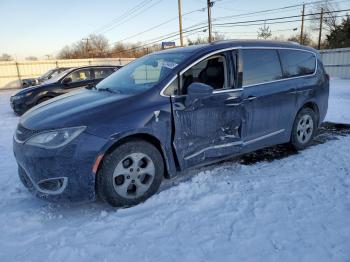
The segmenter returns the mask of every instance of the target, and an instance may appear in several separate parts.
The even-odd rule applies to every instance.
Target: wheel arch
[[[317,125],[318,127],[320,123],[319,122],[320,114],[318,104],[313,101],[309,101],[305,103],[304,103],[302,107],[299,109],[297,115],[302,109],[307,108],[309,108],[313,110],[315,112],[317,119]]]
[[[55,97],[55,95],[50,93],[42,93],[38,95],[37,95],[34,105],[37,105],[41,103],[40,101],[41,101],[46,98],[51,99]]]
[[[106,150],[105,150],[101,159],[98,164],[96,175],[98,171],[102,165],[103,161],[108,154],[109,154],[119,146],[129,141],[140,140],[142,140],[148,142],[157,148],[160,153],[162,157],[165,168],[164,178],[169,178],[172,176],[170,175],[172,170],[171,165],[168,155],[167,155],[165,150],[161,143],[161,141],[156,137],[155,136],[148,133],[143,132],[141,133],[129,134],[124,136],[120,138],[116,141],[108,146]]]

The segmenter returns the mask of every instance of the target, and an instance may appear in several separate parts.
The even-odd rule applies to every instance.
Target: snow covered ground
[[[323,134],[327,139],[297,154],[289,154],[267,161],[248,163],[239,159],[193,171],[172,181],[167,182],[162,191],[141,205],[127,209],[115,209],[100,203],[56,205],[35,198],[24,189],[17,177],[16,165],[12,152],[12,136],[18,120],[11,111],[8,100],[11,92],[0,92],[0,261],[196,261],[350,261],[350,135],[327,132]],[[350,120],[350,89],[346,90],[350,81],[332,80],[329,121]],[[259,153],[269,155],[272,151]]]

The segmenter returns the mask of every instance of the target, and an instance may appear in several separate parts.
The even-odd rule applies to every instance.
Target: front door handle
[[[255,96],[249,96],[245,99],[243,100],[246,101],[250,102],[258,98]]]
[[[225,105],[228,106],[238,106],[242,104],[242,100],[238,97],[233,96],[228,98],[225,101]]]

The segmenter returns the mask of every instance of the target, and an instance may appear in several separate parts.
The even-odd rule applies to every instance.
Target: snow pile
[[[56,205],[38,200],[26,191],[17,178],[16,164],[12,152],[12,136],[18,120],[12,113],[8,103],[10,93],[0,92],[0,99],[0,233],[0,261],[176,261],[350,261],[350,158],[349,154],[350,136],[345,136],[310,148],[298,154],[270,162],[262,162],[251,165],[243,165],[236,162],[230,162],[196,171],[170,182],[175,184],[162,191],[141,205],[127,209],[115,209],[100,203]]]

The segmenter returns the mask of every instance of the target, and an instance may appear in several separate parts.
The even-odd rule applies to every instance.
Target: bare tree
[[[30,61],[36,61],[39,59],[37,57],[33,56],[29,56],[25,58],[25,60]]]
[[[337,14],[335,11],[339,8],[337,4],[338,3],[333,2],[329,0],[324,0],[324,1],[313,4],[311,13],[314,14],[310,17],[312,18],[311,23],[311,29],[315,31],[319,29],[320,19],[320,15],[322,8],[323,10],[323,29],[329,32],[335,29],[338,23]]]
[[[63,59],[69,59],[73,58],[72,55],[72,51],[70,47],[68,46],[66,46],[62,48],[57,56],[58,58]]]
[[[198,36],[196,39],[192,40],[188,38],[187,40],[188,44],[189,45],[204,44],[209,42],[208,39],[208,37],[202,37]],[[214,34],[212,36],[212,42],[219,41],[227,39],[226,38],[224,34],[220,34],[219,32],[214,32]]]
[[[303,35],[302,44],[305,45],[316,47],[316,43],[312,40],[310,33],[306,32],[304,32]],[[299,34],[295,34],[297,35],[293,35],[286,40],[299,43],[300,39],[300,35]]]
[[[90,35],[88,39],[91,41],[88,41],[89,46],[89,50],[90,54],[92,54],[93,57],[107,57],[109,54],[109,43],[107,39],[107,38],[102,35]]]
[[[87,38],[79,41],[75,43],[70,46],[66,46],[61,49],[57,57],[63,59],[68,59],[87,58],[96,57],[101,58],[110,56],[109,51],[110,53],[109,43],[106,37],[102,35],[91,35]]]
[[[257,34],[258,32],[258,34],[257,38],[267,40],[265,39],[269,39],[272,35],[272,33],[269,27],[270,26],[266,26],[266,22],[265,21],[263,27],[261,27],[259,28]]]
[[[6,53],[3,53],[0,57],[0,61],[12,61],[13,60],[12,56]]]

